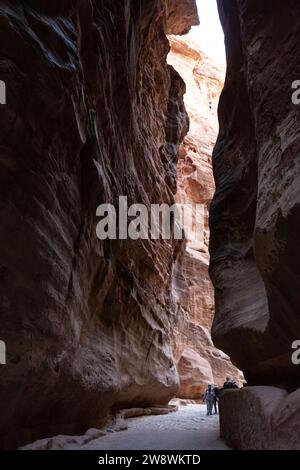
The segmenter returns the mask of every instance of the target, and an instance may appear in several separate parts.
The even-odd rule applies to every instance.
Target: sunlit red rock
[[[215,348],[211,340],[210,331],[214,314],[214,290],[208,273],[209,259],[208,248],[209,236],[208,217],[209,209],[215,188],[212,167],[212,153],[218,132],[217,109],[219,97],[223,86],[224,70],[218,66],[202,52],[191,36],[187,35],[182,37],[170,36],[171,51],[167,59],[185,80],[187,90],[185,101],[190,120],[190,129],[180,148],[180,156],[177,168],[178,174],[176,202],[182,204],[192,204],[195,212],[196,203],[203,206],[204,216],[201,227],[202,237],[195,239],[189,238],[189,232],[194,230],[192,226],[195,221],[191,220],[185,226],[188,239],[175,271],[174,289],[178,306],[174,336],[175,350],[180,378],[180,388],[177,396],[184,398],[201,398],[208,383],[215,383],[222,385],[227,375],[235,377],[238,381],[241,376],[225,354]]]

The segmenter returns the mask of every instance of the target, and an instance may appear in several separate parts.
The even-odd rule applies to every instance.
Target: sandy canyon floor
[[[203,405],[189,405],[179,407],[178,411],[167,415],[151,416],[127,419],[128,429],[124,431],[109,434],[93,441],[82,447],[82,449],[98,450],[218,450],[229,449],[219,436],[219,419],[218,415],[206,417],[206,407]]]

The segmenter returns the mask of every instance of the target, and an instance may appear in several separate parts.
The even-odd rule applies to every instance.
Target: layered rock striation
[[[202,52],[193,39],[193,34],[181,37],[169,36],[171,50],[167,60],[183,78],[186,84],[185,104],[190,120],[190,129],[181,146],[177,169],[178,175],[176,202],[191,208],[192,213],[184,222],[187,238],[187,242],[178,261],[175,272],[174,287],[177,303],[177,315],[174,333],[175,354],[178,364],[180,383],[178,394],[180,398],[198,399],[203,397],[207,384],[216,383],[221,386],[227,375],[234,376],[237,380],[241,377],[240,373],[231,363],[228,356],[214,347],[210,333],[214,312],[214,293],[208,270],[209,262],[208,245],[209,237],[208,216],[210,204],[215,189],[212,168],[212,152],[217,136],[218,128],[217,111],[218,101],[223,85],[224,71]],[[197,215],[196,209],[197,204],[201,209]]]
[[[122,1],[29,1],[2,1],[0,5],[0,78],[7,84],[7,105],[1,107],[0,120],[1,146],[0,169],[0,337],[7,345],[7,364],[0,370],[0,439],[2,448],[11,448],[36,439],[60,433],[77,434],[92,426],[101,427],[113,407],[167,403],[177,392],[178,377],[172,349],[172,331],[176,309],[172,291],[173,266],[182,244],[175,240],[99,240],[96,236],[96,209],[102,202],[117,205],[119,195],[128,196],[128,204],[173,203],[176,190],[176,169],[179,145],[188,130],[188,120],[183,101],[185,86],[177,72],[165,62],[170,47],[165,33],[183,33],[198,22],[194,0],[170,2],[160,0]]]
[[[300,146],[299,129],[299,109],[291,101],[293,81],[299,79],[300,67],[300,53],[298,45],[300,4],[295,0],[264,2],[245,0],[218,0],[219,10],[226,38],[228,70],[219,108],[220,132],[213,159],[216,190],[210,212],[211,244],[211,274],[216,294],[216,314],[213,327],[213,337],[215,344],[231,356],[236,364],[243,370],[249,385],[278,385],[288,391],[296,390],[300,386],[299,369],[291,360],[293,340],[300,338],[299,293],[298,282],[300,271],[298,260],[298,247],[300,167],[297,155]],[[240,403],[251,395],[251,402],[257,400],[256,408],[264,413],[264,407],[259,402],[259,393],[249,390],[236,395],[238,410],[230,422],[222,421],[223,433],[229,436],[245,411],[244,421],[251,422],[250,409]],[[238,447],[245,447],[250,428],[243,426],[240,437],[233,443]],[[271,446],[260,441],[261,434],[253,432],[256,448]],[[234,409],[234,404],[229,396],[223,404]],[[266,430],[269,434],[274,427],[272,423]],[[284,446],[289,447],[288,432]],[[273,437],[274,443],[278,437],[275,431]],[[268,434],[266,442],[273,441]],[[293,407],[299,418],[299,411]]]

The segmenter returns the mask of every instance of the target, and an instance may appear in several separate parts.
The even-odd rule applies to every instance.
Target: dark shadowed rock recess
[[[198,20],[194,0],[171,1],[159,0],[80,0],[55,1],[29,0],[0,2],[0,78],[7,83],[7,105],[1,108],[0,121],[1,145],[0,170],[0,337],[7,344],[7,365],[0,370],[0,440],[2,448],[12,448],[36,439],[61,433],[77,434],[104,424],[112,408],[120,406],[164,404],[178,391],[178,376],[172,350],[172,330],[175,308],[172,290],[172,270],[182,243],[177,241],[99,241],[96,237],[96,207],[103,202],[118,203],[119,194],[128,196],[128,203],[173,203],[176,190],[176,167],[179,145],[188,131],[188,118],[183,104],[184,82],[166,61],[169,45],[166,34],[186,33]]]
[[[300,411],[296,399],[300,382],[300,368],[291,363],[292,342],[300,337],[300,262],[299,236],[300,224],[300,165],[298,155],[300,149],[299,108],[292,103],[292,82],[300,78],[299,18],[300,6],[299,1],[219,0],[219,11],[225,33],[228,67],[226,81],[219,108],[220,131],[213,158],[216,191],[210,211],[211,246],[211,263],[210,271],[215,289],[216,313],[213,328],[213,338],[216,346],[226,352],[245,375],[250,387],[240,391],[226,392],[222,408],[221,433],[231,445],[241,448],[300,448]]]

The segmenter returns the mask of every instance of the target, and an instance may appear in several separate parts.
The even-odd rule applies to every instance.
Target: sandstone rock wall
[[[0,337],[7,344],[7,365],[0,369],[0,447],[9,448],[46,436],[62,433],[82,433],[89,427],[103,424],[112,407],[133,404],[166,403],[177,392],[178,380],[171,344],[175,307],[172,291],[172,271],[181,243],[173,241],[99,241],[96,237],[96,208],[102,202],[117,204],[119,195],[128,195],[128,203],[173,203],[176,190],[176,167],[179,144],[187,132],[188,122],[183,102],[184,84],[178,73],[165,62],[170,47],[165,34],[183,32],[198,21],[194,0],[185,1],[177,23],[171,4],[162,0],[122,1],[97,0],[29,1],[0,2],[0,75],[7,85],[7,106],[1,107],[0,118],[1,147],[0,170]]]
[[[211,274],[216,292],[216,313],[213,329],[214,343],[232,357],[243,371],[250,385],[279,385],[290,392],[300,387],[299,366],[292,365],[292,341],[300,338],[299,289],[300,270],[299,259],[299,212],[300,167],[298,155],[300,145],[299,122],[299,109],[292,102],[292,81],[299,79],[300,69],[299,28],[300,3],[296,1],[218,0],[220,16],[225,31],[228,67],[224,90],[220,102],[220,132],[213,159],[216,190],[210,213],[211,243]],[[223,420],[223,432],[228,438],[232,429],[243,421],[244,431],[232,444],[243,448],[251,446],[256,435],[255,448],[264,448],[281,444],[275,424],[268,425],[264,440],[260,441],[261,433],[257,432],[261,420],[269,418],[255,390],[249,389],[224,399],[224,413],[232,418],[226,429],[226,420]],[[289,446],[288,423],[282,423],[285,446]],[[253,424],[253,406],[246,403],[249,396],[255,405],[257,422]],[[296,429],[295,424],[299,418],[299,411],[295,408],[291,425]],[[280,421],[285,419],[276,408],[273,415]],[[295,439],[290,441],[290,447],[295,447]],[[236,404],[238,411],[230,415]],[[283,399],[288,403],[292,396]]]
[[[299,371],[291,363],[291,342],[300,336],[300,324],[297,281],[300,271],[297,261],[298,197],[300,167],[296,156],[300,143],[298,127],[299,116],[298,109],[291,101],[291,85],[299,70],[300,52],[296,46],[298,37],[298,23],[297,14],[300,10],[299,2],[289,1],[285,6],[279,1],[273,1],[269,19],[266,23],[266,7],[261,2],[239,1],[220,2],[221,16],[226,36],[228,68],[226,81],[220,104],[220,133],[214,153],[214,171],[217,188],[211,211],[211,275],[216,288],[216,314],[213,332],[216,344],[229,353],[245,372],[249,383],[272,383],[293,382],[299,386]],[[290,53],[295,46],[295,54]]]
[[[176,202],[192,206],[196,218],[196,204],[202,205],[204,212],[200,227],[203,236],[196,239],[189,234],[195,226],[195,219],[190,218],[185,225],[187,236],[187,243],[179,259],[175,273],[174,286],[178,307],[176,327],[174,333],[175,354],[177,359],[180,382],[178,396],[182,398],[201,398],[208,383],[216,383],[222,385],[227,375],[241,378],[240,373],[231,363],[228,356],[215,348],[211,340],[211,328],[214,312],[214,293],[208,271],[209,260],[208,247],[209,235],[208,216],[211,200],[215,189],[212,168],[212,152],[218,133],[217,109],[219,97],[223,86],[224,70],[219,67],[200,50],[198,44],[193,41],[191,35],[181,37],[169,36],[171,49],[168,60],[184,79],[187,89],[185,103],[190,119],[190,129],[181,146],[177,169],[178,175]]]
[[[270,386],[254,386],[252,387],[246,387],[241,390],[233,390],[222,392],[222,397],[220,403],[221,412],[220,417],[221,433],[221,437],[233,447],[244,450],[299,450],[300,420],[300,408],[299,404],[300,392],[300,388],[291,393],[281,388]]]

